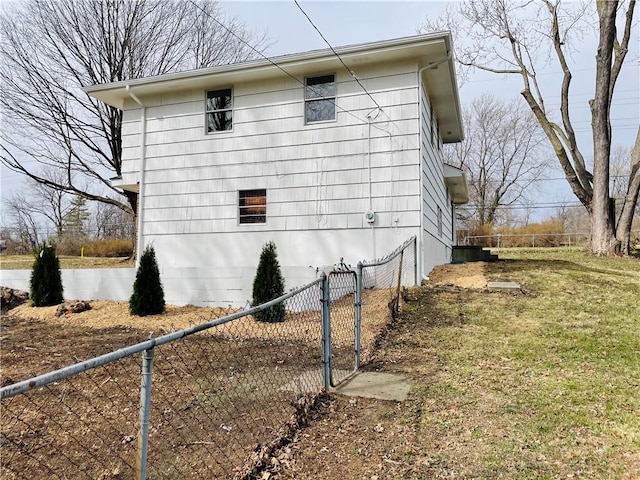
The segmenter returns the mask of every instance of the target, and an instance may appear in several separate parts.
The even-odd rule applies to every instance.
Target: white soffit
[[[463,204],[468,203],[469,200],[468,187],[465,174],[462,169],[446,164],[444,166],[444,180],[452,200],[454,204]]]

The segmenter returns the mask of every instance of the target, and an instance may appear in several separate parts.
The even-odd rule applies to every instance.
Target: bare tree
[[[619,217],[618,226],[618,237],[620,241],[623,254],[628,255],[630,252],[631,231],[633,226],[634,216],[637,208],[640,191],[640,126],[636,136],[635,144],[632,150],[631,155],[629,180],[627,187],[622,209]]]
[[[116,191],[111,185],[109,178],[121,175],[121,134],[122,112],[88,96],[80,90],[82,86],[112,82],[182,70],[241,61],[256,55],[249,43],[262,49],[266,40],[248,31],[239,20],[224,17],[219,3],[209,0],[183,1],[173,0],[30,0],[24,2],[4,3],[0,26],[0,77],[4,126],[1,133],[0,158],[7,167],[43,185],[91,200],[113,205],[128,212],[136,212],[136,193]],[[41,166],[64,173],[54,179],[39,173]],[[237,37],[218,25],[213,19],[225,24]]]
[[[15,193],[9,198],[4,200],[12,223],[12,228],[17,234],[23,243],[27,244],[30,249],[36,247],[46,236],[46,231],[58,236],[62,235],[65,222],[70,210],[74,195],[28,178],[27,188]],[[54,183],[62,180],[60,170],[45,168],[38,172],[38,175]]]
[[[31,251],[35,249],[44,239],[42,233],[42,226],[39,220],[37,213],[33,211],[27,198],[20,192],[16,192],[10,198],[5,199],[6,205],[6,211],[10,220],[10,229],[14,232],[13,236],[20,245]]]
[[[622,199],[626,194],[628,188],[629,178],[629,170],[631,163],[631,158],[632,146],[622,146],[618,145],[613,147],[611,151],[610,170],[610,188],[611,196],[617,200]]]
[[[135,224],[133,215],[126,212],[111,205],[107,204],[94,202],[90,218],[88,230],[93,234],[94,238],[101,239],[111,238],[132,239],[135,237]]]
[[[63,190],[57,189],[52,187],[47,184],[36,181],[32,179],[28,179],[27,184],[28,186],[27,195],[21,195],[25,202],[24,208],[29,209],[32,215],[39,216],[49,222],[54,231],[57,236],[62,236],[65,220],[70,210],[73,199],[73,195]],[[58,169],[48,168],[43,168],[38,175],[52,183],[64,182],[64,173]]]
[[[475,219],[479,226],[495,223],[498,213],[506,207],[523,202],[549,164],[548,150],[543,143],[544,135],[535,118],[521,100],[503,101],[488,93],[476,98],[463,114],[466,127],[465,139],[460,143],[447,146],[445,152],[447,162],[464,169],[468,174],[471,202],[475,207]]]
[[[591,252],[597,255],[610,255],[621,251],[626,224],[618,224],[618,238],[616,238],[616,222],[611,206],[609,166],[611,143],[611,104],[617,80],[627,55],[636,1],[597,0],[593,3],[564,3],[560,0],[542,0],[538,2],[517,2],[510,0],[467,0],[450,9],[445,16],[434,23],[428,22],[422,27],[429,29],[446,27],[457,30],[459,37],[467,40],[458,45],[456,60],[463,65],[501,74],[520,75],[523,87],[522,95],[536,117],[551,145],[573,192],[589,213],[591,228]],[[594,163],[592,174],[587,171],[583,150],[588,147],[578,144],[569,109],[572,74],[570,64],[570,56],[585,28],[591,28],[596,24],[599,36],[595,57],[596,79],[593,97],[589,102],[591,113]],[[552,110],[547,107],[538,76],[540,69],[551,63],[558,65],[562,72],[562,80],[559,86],[560,104],[560,121],[554,121]],[[640,172],[636,169],[630,178],[629,185],[635,185]],[[627,195],[626,201],[637,202],[637,195]],[[622,29],[617,30],[617,21]]]

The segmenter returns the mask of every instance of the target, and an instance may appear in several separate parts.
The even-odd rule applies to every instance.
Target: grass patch
[[[126,257],[107,257],[71,256],[59,255],[61,269],[105,268],[134,268],[134,261]],[[0,269],[9,270],[30,270],[33,265],[34,259],[33,255],[3,255],[0,255]]]
[[[450,465],[455,465],[463,478],[636,478],[640,473],[640,299],[640,262],[635,259],[590,257],[582,249],[504,249],[499,252],[504,261],[486,266],[489,280],[512,280],[520,283],[528,293],[522,296],[474,291],[448,292],[420,288],[406,308],[406,320],[421,318],[425,326],[416,330],[418,337],[413,340],[435,354],[438,366],[435,376],[425,380],[428,388],[416,391],[414,400],[422,403],[420,425],[425,444],[436,445],[434,454]]]

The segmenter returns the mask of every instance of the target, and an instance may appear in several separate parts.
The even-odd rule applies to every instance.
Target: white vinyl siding
[[[343,256],[350,263],[385,255],[412,235],[419,235],[423,224],[436,235],[436,204],[442,204],[444,225],[450,224],[441,167],[437,167],[436,149],[424,147],[426,121],[419,125],[419,108],[425,108],[417,82],[417,63],[399,62],[377,67],[360,67],[356,72],[362,84],[384,110],[369,129],[365,116],[376,107],[370,98],[347,72],[334,74],[340,105],[333,122],[305,123],[304,86],[288,77],[233,85],[233,130],[223,135],[204,135],[206,118],[202,108],[203,89],[146,98],[147,114],[144,239],[155,244],[159,263],[171,268],[183,266],[248,267],[242,275],[252,276],[264,241],[275,240],[283,267],[333,264]],[[140,107],[128,101],[123,117],[123,175],[134,184],[139,173],[140,141]],[[267,223],[240,223],[239,191],[263,189],[268,193]],[[366,223],[363,213],[371,209],[377,214],[374,226]],[[424,191],[431,175],[438,179]],[[436,198],[438,203],[420,201],[427,198]],[[444,255],[439,255],[439,263],[446,261]],[[445,227],[441,244],[448,235]]]
[[[422,219],[422,270],[426,274],[436,265],[450,261],[453,242],[453,211],[450,199],[444,181],[444,159],[442,153],[440,139],[437,128],[436,114],[430,104],[425,86],[422,86],[420,94],[420,105],[422,114],[421,139],[421,191],[422,205],[421,209]]]

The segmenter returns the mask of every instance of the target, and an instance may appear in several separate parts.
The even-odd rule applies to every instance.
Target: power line
[[[304,15],[312,26],[328,46],[333,53],[342,64],[347,71],[353,78],[376,106],[379,112],[380,112],[388,119],[388,123],[394,126],[401,136],[404,133],[383,109],[379,104],[372,96],[360,81],[353,71],[347,66],[341,57],[314,23],[306,12],[296,0],[294,2],[298,8]],[[386,133],[391,137],[392,135],[390,131],[373,123],[369,122],[372,127],[377,129]],[[372,114],[369,112],[368,117]]]
[[[517,178],[513,180],[513,183],[526,183],[554,181],[567,181],[567,177],[542,177],[544,178],[522,179],[524,180],[517,179]],[[628,175],[610,175],[609,178],[612,179],[620,178],[625,179],[629,178]]]
[[[317,32],[344,67],[368,96],[380,111],[382,109],[378,103],[367,90],[363,85],[355,74],[345,63],[340,55],[338,54],[330,43],[314,23],[309,16],[301,6],[297,0],[294,0],[294,2],[298,8],[303,14],[307,19],[311,25]]]
[[[304,87],[309,88],[316,93],[321,93],[314,90],[313,87],[307,87],[304,82],[303,82],[291,74],[282,67],[239,36],[225,25],[206,11],[192,0],[188,0],[191,4],[216,23],[239,41],[248,47],[254,52],[284,73],[289,77]],[[366,121],[360,118],[352,112],[341,107],[333,100],[329,99],[325,99],[332,103],[338,109],[350,115],[362,123],[367,123]]]
[[[567,208],[585,208],[580,202],[554,202],[556,203],[532,204],[521,204],[499,205],[497,208],[501,210],[524,210],[528,209],[533,210]],[[481,205],[466,204],[464,205],[459,205],[455,208],[466,210],[471,210],[480,209]]]
[[[313,87],[309,87],[303,82],[291,74],[278,64],[251,45],[222,23],[203,9],[192,0],[188,0],[193,6],[197,8],[208,17],[233,36],[239,41],[250,48],[255,53],[273,65],[289,77],[304,87],[309,89],[315,93],[320,94]],[[346,66],[335,50],[329,45],[332,51],[340,60],[365,92],[376,105],[380,112],[382,112],[388,120],[398,131],[402,136],[404,133],[375,100],[366,89]],[[377,125],[359,117],[352,112],[338,105],[335,100],[329,98],[325,99],[331,103],[339,110],[351,116],[360,122],[364,124],[370,123],[372,127],[385,132],[391,136],[391,132]]]

